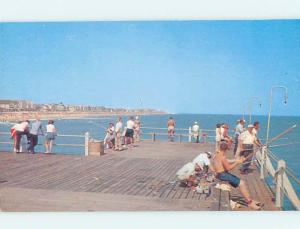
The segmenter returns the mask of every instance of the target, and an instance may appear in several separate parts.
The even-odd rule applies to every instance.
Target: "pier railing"
[[[168,135],[168,128],[150,127],[141,127],[141,136],[142,140],[150,140],[155,141],[160,139],[157,137],[167,137]],[[184,139],[187,139],[187,142],[192,142],[193,140],[193,136],[194,134],[191,127],[188,128],[175,128],[174,130],[175,132],[173,136],[173,140],[179,142],[184,142]],[[200,129],[199,132],[199,141],[203,143],[210,143],[214,142],[215,136],[214,134],[215,130],[204,129]],[[144,137],[148,137],[149,138],[144,138]]]
[[[81,135],[69,134],[57,134],[57,137],[60,138],[78,138],[82,140],[81,143],[56,143],[56,141],[54,141],[53,146],[66,147],[77,147],[84,148],[84,151],[85,155],[88,155],[88,144],[90,139],[90,135],[89,132],[85,132],[87,133]],[[7,136],[7,141],[0,141],[0,145],[10,145],[12,149],[13,145],[13,141],[14,140],[10,139],[10,133],[8,132],[0,132],[0,135],[4,135]],[[24,140],[24,138],[23,136],[21,140],[20,151],[22,152],[26,151],[27,141]],[[43,144],[39,143],[38,146],[43,146]],[[38,137],[42,137],[44,136],[40,136]],[[44,138],[43,141],[44,143]]]
[[[300,210],[300,202],[297,193],[294,188],[295,184],[300,188],[300,181],[287,166],[285,161],[280,159],[273,153],[265,147],[261,147],[263,148],[256,153],[256,157],[260,165],[261,171],[261,178],[263,179],[269,176],[271,176],[273,184],[275,184],[275,188],[273,187],[270,189],[273,193],[275,197],[275,204],[277,208],[282,208],[284,203],[284,197],[286,197],[294,207],[295,209]]]

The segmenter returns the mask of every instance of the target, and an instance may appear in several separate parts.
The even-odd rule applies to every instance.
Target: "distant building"
[[[20,109],[19,102],[20,101],[14,100],[0,100],[0,106],[1,110],[16,111],[16,110]]]

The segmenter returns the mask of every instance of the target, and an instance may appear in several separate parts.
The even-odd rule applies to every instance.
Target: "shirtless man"
[[[169,141],[173,141],[174,136],[175,122],[173,118],[171,117],[170,117],[167,123],[168,133],[168,139]]]
[[[247,188],[245,182],[236,176],[228,172],[238,165],[243,163],[245,159],[244,157],[241,157],[233,162],[232,163],[228,161],[225,155],[225,154],[228,149],[228,144],[225,142],[221,142],[220,146],[220,150],[218,151],[217,152],[214,158],[214,168],[217,175],[215,176],[220,180],[229,182],[230,185],[235,188],[239,187],[240,191],[242,195],[245,199],[248,206],[249,207],[255,210],[260,210],[261,208],[261,203],[251,199]]]

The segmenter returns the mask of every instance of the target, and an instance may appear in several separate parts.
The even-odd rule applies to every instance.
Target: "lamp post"
[[[283,86],[273,86],[270,91],[269,111],[268,116],[267,129],[266,142],[264,147],[263,145],[261,159],[260,174],[260,178],[263,179],[264,179],[264,167],[266,162],[268,146],[269,146],[269,136],[270,124],[270,120],[272,108],[273,90],[276,89],[283,89],[284,91],[284,104],[286,104],[287,103],[288,93],[287,87]]]
[[[260,98],[258,97],[250,97],[246,104],[245,105],[243,111],[243,119],[245,119],[245,115],[247,106],[248,104],[249,120],[249,124],[251,124],[252,118],[252,113],[253,101],[256,100],[260,103],[259,104],[260,108],[262,104]]]
[[[259,107],[263,106],[262,105],[261,101],[259,97],[251,97],[248,102],[250,103],[248,103],[249,105],[249,124],[251,124],[252,119],[251,121],[252,115],[252,107],[253,103],[251,103],[255,100],[257,100],[259,103]]]
[[[284,104],[288,103],[287,102],[288,96],[288,92],[287,87],[283,86],[273,86],[270,91],[270,95],[269,108],[268,118],[267,127],[266,144],[267,148],[268,147],[269,135],[270,124],[270,120],[272,108],[272,104],[273,90],[276,89],[283,89],[285,93],[284,94]]]

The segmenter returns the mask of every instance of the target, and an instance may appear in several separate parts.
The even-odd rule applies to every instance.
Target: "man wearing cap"
[[[204,153],[200,153],[193,161],[194,164],[198,166],[199,166],[198,171],[200,170],[205,172],[206,174],[210,168],[211,171],[213,171],[213,167],[211,166],[210,159],[212,157],[212,153],[210,152],[206,152]]]
[[[253,129],[253,134],[255,135],[257,144],[260,146],[262,145],[258,137],[259,122],[257,121],[253,123],[254,128]]]
[[[249,124],[247,130],[242,133],[239,138],[239,142],[240,152],[239,156],[241,156],[245,157],[245,161],[242,165],[240,169],[240,171],[242,174],[246,174],[248,170],[252,160],[254,144],[256,144],[256,138],[254,134],[253,135],[253,130],[254,126],[251,124]]]
[[[241,119],[242,120],[238,120],[238,124],[236,126],[235,131],[234,146],[234,155],[236,155],[236,153],[238,146],[238,140],[240,135],[244,132],[244,128],[245,120]]]
[[[199,144],[199,140],[200,128],[197,122],[194,122],[194,125],[192,127],[193,136],[197,144],[198,142]]]
[[[202,170],[207,173],[209,168],[213,171],[214,171],[209,159],[211,157],[211,153],[210,152],[206,152],[198,155],[193,161],[186,164],[176,173],[177,179],[181,181],[183,184],[188,186],[189,187],[196,185],[197,181],[197,180],[194,175],[198,172],[202,171]]]

